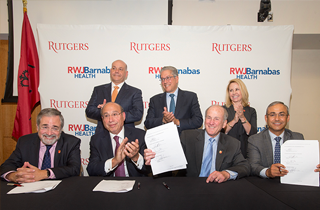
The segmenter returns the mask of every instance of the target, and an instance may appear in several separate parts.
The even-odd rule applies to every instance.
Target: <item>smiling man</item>
[[[197,96],[195,93],[189,91],[185,91],[178,88],[178,84],[179,80],[178,72],[176,68],[171,66],[166,66],[161,69],[160,73],[161,83],[164,92],[154,96],[150,100],[149,107],[145,122],[144,123],[147,129],[149,129],[166,123],[173,122],[177,127],[180,134],[183,130],[192,129],[198,128],[202,126],[203,120]]]
[[[123,109],[119,104],[112,102],[108,102],[102,107],[101,112],[102,119],[105,129],[97,133],[91,137],[90,146],[90,152],[89,163],[87,169],[89,176],[105,176],[128,177],[144,176],[147,172],[144,167],[144,157],[141,155],[146,147],[144,139],[145,131],[137,128],[133,128],[128,126],[124,126],[126,115]]]
[[[1,177],[7,181],[17,182],[19,183],[32,182],[47,179],[60,179],[72,176],[78,176],[80,173],[80,168],[81,164],[80,159],[80,139],[68,134],[65,134],[62,130],[64,123],[64,119],[60,111],[52,108],[48,108],[40,111],[39,115],[37,117],[37,129],[38,133],[31,134],[23,136],[17,142],[16,148],[8,159],[0,166]]]
[[[240,146],[240,142],[236,139],[221,132],[220,132],[227,122],[228,113],[224,108],[218,105],[213,105],[206,110],[205,117],[205,129],[196,129],[183,131],[180,137],[181,143],[188,163],[186,172],[186,176],[193,177],[207,177],[206,182],[216,182],[221,183],[227,181],[241,178],[250,174],[250,167],[247,161],[241,153]],[[150,165],[151,159],[155,157],[156,153],[149,149],[144,150],[145,165]]]
[[[248,147],[247,158],[251,166],[251,174],[265,178],[272,178],[286,175],[288,172],[285,168],[285,166],[280,163],[280,146],[287,140],[293,140],[295,139],[300,140],[304,139],[303,135],[299,133],[290,131],[290,130],[285,128],[290,119],[289,110],[287,106],[283,102],[275,101],[270,104],[267,108],[265,118],[268,127],[265,130],[248,138]]]
[[[128,75],[127,64],[121,60],[115,60],[112,64],[110,71],[110,75],[111,83],[105,84],[99,86],[95,86],[89,102],[85,111],[87,116],[98,121],[96,132],[103,130],[103,126],[100,112],[102,107],[108,102],[115,102],[119,104],[123,107],[126,117],[125,123],[127,126],[134,127],[134,123],[140,121],[142,117],[143,113],[143,109],[142,94],[141,90],[126,84],[125,81]]]

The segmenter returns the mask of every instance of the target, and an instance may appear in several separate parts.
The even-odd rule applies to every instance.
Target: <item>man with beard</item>
[[[65,134],[62,130],[64,123],[64,119],[60,111],[52,108],[42,109],[37,118],[37,133],[30,134],[20,137],[17,143],[16,148],[11,155],[0,167],[1,178],[7,181],[20,183],[33,182],[45,179],[60,179],[72,176],[76,176],[80,174],[80,168],[81,164],[80,157],[80,139],[68,134]]]

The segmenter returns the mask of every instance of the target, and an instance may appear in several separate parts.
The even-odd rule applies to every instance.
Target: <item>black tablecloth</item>
[[[153,177],[133,178],[116,178],[94,177],[72,177],[63,180],[54,190],[38,194],[34,193],[24,194],[7,195],[7,192],[11,190],[14,186],[7,186],[7,182],[1,181],[1,210],[28,209],[38,210],[65,209],[153,209],[194,209],[198,210],[207,209],[320,209],[315,207],[320,204],[320,189],[316,187],[293,186],[280,184],[278,179],[271,180],[254,177],[250,177],[238,180],[225,182],[220,184],[216,183],[205,183],[206,178],[173,177],[151,178]],[[133,190],[125,193],[116,193],[94,192],[91,190],[102,180],[111,180],[136,180]],[[166,182],[171,190],[166,189],[161,182]],[[137,182],[141,182],[141,186],[139,190],[137,188]]]

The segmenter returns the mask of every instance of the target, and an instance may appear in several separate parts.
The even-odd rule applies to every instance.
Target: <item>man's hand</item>
[[[319,163],[316,167],[317,168],[313,171],[317,172],[320,172],[320,165]]]
[[[226,181],[230,178],[230,174],[226,171],[216,171],[212,172],[209,176],[206,181],[207,183],[212,182],[216,182],[221,183]]]
[[[125,147],[128,140],[128,138],[125,138],[119,146],[116,152],[115,151],[115,155],[113,159],[112,160],[112,168],[113,168],[117,165],[123,161],[126,156],[125,152],[123,151],[125,151]]]
[[[106,99],[104,99],[103,104],[100,104],[96,107],[99,108],[101,109],[106,103]]]
[[[47,171],[45,170],[41,170],[36,167],[32,165],[28,162],[25,162],[23,166],[20,168],[18,168],[16,172],[13,172],[7,175],[7,179],[13,182],[22,183],[26,183],[38,181],[42,180],[47,178]]]
[[[266,176],[270,178],[281,177],[287,174],[289,171],[286,170],[284,165],[283,165],[279,163],[275,164],[272,164],[270,168],[266,170]]]
[[[151,158],[152,160],[155,156],[157,154],[150,149],[145,149],[144,151],[144,155],[145,165],[150,165],[151,161]]]
[[[172,112],[168,112],[166,107],[164,107],[163,116],[163,123],[175,122],[173,123],[178,126],[180,125],[180,121],[179,120],[175,118],[174,114]]]
[[[137,138],[135,141],[136,142],[130,142],[125,145],[125,149],[124,151],[125,155],[129,157],[133,161],[136,163],[138,161],[139,155],[139,142]],[[127,137],[126,138],[127,140]]]

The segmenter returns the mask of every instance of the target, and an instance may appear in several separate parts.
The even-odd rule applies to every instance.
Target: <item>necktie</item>
[[[212,164],[213,148],[212,146],[215,139],[211,138],[209,140],[209,144],[207,146],[201,168],[201,172],[199,176],[200,177],[208,177],[210,174],[210,172]]]
[[[125,177],[124,161],[122,161],[118,166],[115,171],[115,176],[118,177]],[[116,141],[116,146],[114,154],[116,154],[116,152],[120,145],[119,142],[119,136],[114,136],[114,140]]]
[[[114,91],[113,89],[111,101],[114,102],[115,102],[116,98],[118,94],[118,89],[119,87],[118,86],[114,86]]]
[[[51,160],[50,153],[49,151],[52,146],[53,145],[46,145],[47,148],[45,153],[44,156],[42,164],[41,169],[42,170],[49,168],[51,168]]]
[[[281,137],[276,137],[275,140],[276,142],[274,156],[274,163],[280,163],[280,143]]]
[[[175,106],[174,97],[176,95],[173,94],[168,95],[171,97],[170,107],[169,108],[169,112],[172,112],[174,115],[175,110]]]

